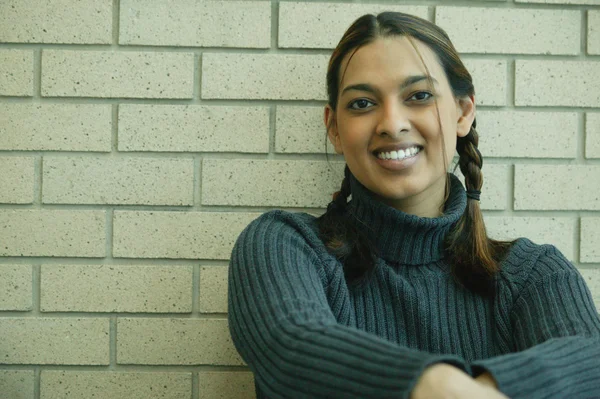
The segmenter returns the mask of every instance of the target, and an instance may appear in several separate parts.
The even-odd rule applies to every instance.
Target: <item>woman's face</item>
[[[473,96],[455,100],[445,74],[434,52],[421,41],[413,39],[430,72],[434,85],[432,91],[425,77],[426,72],[419,57],[406,37],[390,37],[378,39],[358,49],[350,61],[339,87],[337,111],[333,112],[329,105],[325,107],[325,124],[333,118],[333,125],[328,131],[328,135],[337,153],[343,154],[350,171],[366,187],[386,203],[408,213],[432,217],[437,216],[444,197],[445,183],[445,172],[454,156],[457,137],[467,135],[474,120],[475,107]],[[340,77],[348,62],[350,52],[341,63]],[[438,122],[435,103],[437,99],[441,123],[441,132]],[[443,150],[448,164],[444,165]]]

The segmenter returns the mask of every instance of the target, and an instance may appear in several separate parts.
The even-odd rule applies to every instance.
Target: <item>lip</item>
[[[399,147],[399,149],[403,149],[415,146],[419,147],[419,152],[413,156],[405,158],[401,160],[386,159],[382,159],[378,158],[375,154],[382,151],[390,151],[393,149],[386,149],[389,147],[381,147],[380,146],[381,150],[375,150],[372,154],[378,164],[385,169],[392,171],[400,171],[409,168],[415,164],[419,159],[423,151],[423,147],[416,145],[412,144],[408,146]]]

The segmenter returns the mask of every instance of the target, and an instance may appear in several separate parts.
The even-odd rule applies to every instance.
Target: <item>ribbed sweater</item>
[[[466,209],[466,193],[460,181],[451,174],[450,192],[441,217],[426,218],[404,213],[377,201],[372,193],[351,176],[351,199],[345,216],[358,223],[378,250],[375,270],[357,284],[346,284],[341,262],[328,252],[319,236],[315,216],[278,210],[267,212],[251,223],[240,235],[232,252],[229,276],[229,328],[235,346],[254,374],[257,397],[262,398],[408,398],[418,379],[427,366],[441,362],[454,365],[474,377],[487,370],[494,376],[501,391],[512,399],[570,398],[600,398],[600,319],[585,281],[575,267],[553,245],[538,245],[525,238],[518,238],[501,264],[495,297],[486,299],[472,293],[454,282],[443,243],[445,237]]]

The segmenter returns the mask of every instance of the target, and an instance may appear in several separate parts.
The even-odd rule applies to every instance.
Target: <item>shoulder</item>
[[[537,282],[561,273],[568,274],[570,273],[579,274],[575,266],[562,254],[560,250],[553,245],[549,244],[537,244],[526,238],[519,238],[513,244],[502,262],[502,266],[500,274],[501,278],[504,282],[509,284],[518,291]]]
[[[263,214],[249,224],[241,233],[236,242],[235,247],[251,245],[259,245],[265,247],[270,247],[274,245],[299,246],[306,245],[313,248],[319,255],[326,250],[319,236],[319,231],[317,223],[317,217],[308,213],[298,212],[291,212],[280,210],[272,210]]]

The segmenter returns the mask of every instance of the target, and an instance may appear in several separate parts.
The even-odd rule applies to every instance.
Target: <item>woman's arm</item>
[[[493,380],[502,392],[514,399],[525,398],[529,399],[544,398],[568,398],[572,399],[600,397],[600,319],[585,281],[570,262],[554,247],[549,247],[548,251],[539,258],[538,263],[541,269],[553,271],[528,283],[515,302],[511,314],[512,331],[517,352],[472,363],[474,375],[482,371],[487,371],[476,379],[489,384]]]
[[[230,329],[234,344],[252,370],[261,389],[270,398],[408,398],[419,377],[428,366],[442,362],[467,370],[462,358],[452,355],[437,355],[403,347],[357,329],[338,324],[329,307],[324,287],[325,273],[321,258],[307,240],[309,230],[289,214],[275,211],[263,215],[244,230],[234,248],[231,260],[229,282],[229,313]]]

